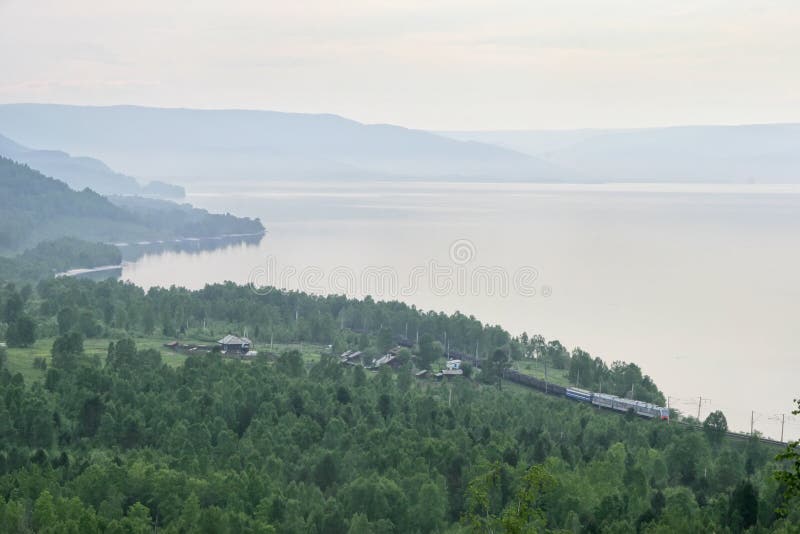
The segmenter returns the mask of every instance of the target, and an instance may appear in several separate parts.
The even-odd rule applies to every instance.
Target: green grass
[[[50,353],[50,349],[52,345],[52,339],[42,339],[36,341],[33,347],[27,348],[7,348],[7,368],[12,375],[18,373],[22,374],[26,382],[29,383],[34,380],[40,379],[44,376],[42,371],[33,367],[34,358],[41,357],[46,359],[49,365]]]
[[[512,368],[517,370],[522,373],[544,380],[544,367],[542,363],[531,360],[521,360],[513,363]],[[555,369],[548,366],[547,373],[547,378],[548,382],[566,387],[572,385],[569,380],[567,371],[562,369]]]
[[[7,348],[8,357],[7,366],[11,374],[21,373],[27,383],[38,380],[42,380],[44,376],[44,371],[33,367],[35,358],[44,358],[49,367],[50,364],[50,352],[55,338],[45,338],[37,340],[33,347],[23,348]],[[173,367],[181,365],[185,361],[186,356],[172,351],[162,346],[172,338],[149,337],[147,338],[134,338],[138,349],[152,348],[161,351],[163,362]],[[114,340],[106,338],[84,339],[84,353],[88,356],[98,356],[104,361],[106,357],[109,343]],[[190,339],[186,342],[195,342]]]
[[[24,348],[8,348],[7,368],[12,375],[17,373],[21,373],[27,383],[44,379],[44,371],[33,367],[35,358],[44,358],[49,367],[51,348],[55,338],[38,339],[32,347]],[[163,362],[172,367],[181,366],[188,356],[165,348],[164,344],[176,339],[162,336],[149,336],[147,337],[133,337],[138,349],[155,349],[161,353]],[[309,364],[318,362],[322,353],[327,350],[325,346],[305,343],[301,344],[274,344],[271,350],[278,354],[290,350],[300,350],[305,364]],[[84,339],[84,351],[87,356],[99,356],[103,362],[106,358],[109,342],[116,340],[107,338]],[[180,339],[182,344],[194,344],[209,345],[208,339],[189,337]],[[270,350],[268,345],[256,347],[255,349]]]
[[[282,344],[276,343],[270,348],[269,343],[262,346],[258,346],[254,349],[272,352],[276,354],[280,354],[287,351],[298,350],[301,354],[303,359],[306,364],[319,362],[321,354],[328,351],[326,347],[322,345],[311,344],[307,343],[298,343]]]

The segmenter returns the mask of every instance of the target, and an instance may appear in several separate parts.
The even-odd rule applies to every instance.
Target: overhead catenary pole
[[[751,418],[750,433],[751,437],[753,435],[754,425],[754,411],[751,411]]]
[[[544,363],[544,367],[545,387],[545,391],[547,394],[548,390],[548,386],[547,369],[547,362],[545,359]]]
[[[780,441],[783,442],[784,436],[784,430],[785,418],[785,414],[782,414],[781,432],[781,436]]]
[[[698,422],[700,419],[700,413],[702,402],[702,396],[699,397],[698,408],[697,416]]]
[[[668,416],[669,416],[670,412],[670,401],[671,397],[669,395],[667,398],[667,407],[666,405]],[[671,423],[670,422],[671,417],[669,417],[667,419],[667,424]]]

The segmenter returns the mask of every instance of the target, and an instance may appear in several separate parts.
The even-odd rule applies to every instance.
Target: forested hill
[[[118,206],[91,190],[75,191],[62,182],[43,175],[37,171],[8,159],[0,157],[0,254],[8,254],[31,247],[42,241],[66,237],[80,238],[87,241],[113,242],[186,237],[203,237],[237,233],[256,233],[264,230],[259,220],[237,218],[229,215],[217,215],[175,204],[172,210],[161,209],[162,215],[154,220],[151,212],[132,202],[124,206]]]
[[[460,314],[426,313],[400,303],[316,296],[273,290],[262,294],[226,283],[191,292],[180,288],[142,290],[129,284],[60,278],[24,288],[0,287],[0,308],[8,325],[9,350],[0,349],[0,419],[0,532],[150,533],[163,532],[346,534],[533,532],[644,533],[703,532],[796,532],[800,511],[773,474],[782,465],[772,460],[778,451],[757,441],[726,440],[721,415],[702,432],[680,425],[605,412],[588,405],[500,384],[494,364],[444,382],[417,378],[414,371],[443,365],[442,346],[434,340],[446,331],[454,344],[479,345],[490,354],[548,361],[552,367],[577,365],[587,353],[560,354],[557,341],[543,344],[554,349],[529,353],[530,340]],[[226,333],[246,330],[260,352],[251,362],[224,356],[217,351],[180,354],[160,347],[165,341],[194,339],[209,344]],[[404,365],[374,372],[340,363],[338,351],[356,349],[367,355],[383,353],[405,329],[420,334],[419,342],[398,354]],[[25,336],[48,336],[45,345]],[[779,506],[788,509],[785,519],[775,514]]]
[[[121,235],[134,234],[142,236],[146,234],[134,215],[114,205],[107,199],[88,189],[78,192],[72,190],[64,183],[45,176],[28,167],[0,157],[0,206],[3,216],[0,222],[0,251],[12,251],[21,249],[42,240],[64,236],[73,236],[95,241],[109,241]]]

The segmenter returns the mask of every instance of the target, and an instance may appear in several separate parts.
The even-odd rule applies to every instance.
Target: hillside
[[[603,130],[449,132],[443,134],[456,139],[492,143],[538,157],[560,167],[572,169],[590,181],[708,183],[800,183],[800,124],[766,124],[733,126],[684,126],[664,128]]]
[[[142,186],[134,178],[114,171],[101,161],[90,157],[74,157],[64,152],[56,150],[35,150],[21,145],[6,137],[0,135],[0,156],[28,165],[50,176],[54,176],[68,184],[71,188],[78,191],[88,188],[101,194],[115,194],[120,195],[149,194],[172,198],[181,198],[186,194],[182,188],[161,182],[153,182]]]
[[[92,241],[110,241],[122,235],[147,236],[147,230],[134,215],[114,205],[107,199],[88,189],[78,192],[71,189],[64,183],[47,177],[28,167],[0,157],[0,210],[4,214],[0,226],[0,251],[8,252],[25,248],[43,240],[65,236],[80,237]]]
[[[269,111],[166,109],[127,106],[99,107],[29,104],[0,105],[0,121],[7,134],[30,146],[59,146],[76,153],[96,154],[115,168],[149,179],[173,178],[185,185],[199,181],[291,179],[374,179],[413,178],[553,181],[568,179],[570,175],[552,164],[528,155],[483,143],[458,141],[427,132],[388,125],[368,125],[334,115],[283,113]]]
[[[65,237],[72,237],[94,242],[116,242],[133,240],[215,236],[231,233],[254,233],[264,229],[258,220],[236,218],[232,216],[211,214],[205,211],[162,201],[161,217],[153,217],[152,210],[145,209],[146,201],[131,200],[122,208],[89,189],[78,192],[71,189],[63,182],[48,177],[26,166],[0,156],[0,253],[7,254],[29,248],[42,241]]]
[[[145,291],[129,284],[61,278],[41,283],[27,297],[12,287],[0,287],[0,300],[16,324],[33,322],[44,338],[1,350],[0,377],[3,436],[0,518],[26,532],[46,522],[58,531],[95,532],[433,533],[442,532],[792,532],[800,517],[796,501],[787,500],[774,474],[782,465],[772,460],[781,449],[754,440],[727,440],[723,414],[710,415],[704,430],[600,410],[587,404],[525,390],[498,379],[498,363],[512,355],[523,360],[525,342],[465,315],[426,313],[399,303],[317,296],[277,290],[261,295],[232,284],[210,285],[196,292],[174,287]],[[415,370],[442,365],[441,344],[430,341],[443,330],[462,333],[465,346],[478,337],[492,356],[468,374],[440,381],[416,377]],[[382,354],[408,323],[422,334],[420,342],[398,352],[401,365],[372,372],[340,362],[339,351],[358,350],[365,356]],[[216,351],[180,351],[163,347],[172,340],[208,347],[227,332],[251,332],[259,354],[250,361]],[[347,328],[348,323],[371,326],[357,333]],[[536,359],[556,364],[552,354],[543,353]],[[780,519],[774,510],[786,505],[788,516]]]

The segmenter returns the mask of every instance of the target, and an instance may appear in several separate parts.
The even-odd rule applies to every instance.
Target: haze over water
[[[194,254],[182,252],[148,255],[124,267],[122,277],[144,287],[179,285],[194,288],[223,280],[268,282],[294,289],[330,292],[331,273],[344,267],[357,277],[349,296],[375,295],[376,299],[400,299],[424,309],[471,314],[485,322],[500,324],[516,335],[525,331],[561,341],[570,349],[577,346],[607,361],[622,360],[637,363],[671,399],[672,406],[695,416],[702,394],[701,419],[716,408],[725,411],[731,429],[749,431],[753,409],[756,429],[771,437],[780,438],[780,414],[790,412],[800,366],[797,359],[800,335],[797,325],[797,304],[800,300],[800,186],[673,185],[601,185],[595,186],[386,182],[301,184],[268,182],[256,190],[252,184],[200,191],[188,198],[192,204],[211,210],[260,217],[269,231],[258,246],[235,246]],[[512,287],[504,297],[482,287],[477,291],[439,291],[424,280],[409,294],[370,291],[360,283],[360,275],[369,267],[393,266],[403,290],[415,269],[431,263],[473,271],[481,267],[502,266],[511,277],[525,267],[536,268],[535,296],[521,295]],[[473,253],[465,263],[454,263],[450,247],[457,241]],[[784,438],[800,436],[800,421],[787,415]],[[323,275],[311,281],[288,275],[293,267],[296,273],[318,272]],[[271,276],[282,273],[283,279],[267,280],[263,273],[272,260]]]

